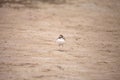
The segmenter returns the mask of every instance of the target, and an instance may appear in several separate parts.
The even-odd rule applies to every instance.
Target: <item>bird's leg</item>
[[[59,48],[61,46],[59,43]]]
[[[62,48],[63,46],[63,44],[59,44],[59,48]]]
[[[63,44],[61,45],[62,47],[63,49]]]
[[[60,47],[63,48],[63,44],[61,44]]]

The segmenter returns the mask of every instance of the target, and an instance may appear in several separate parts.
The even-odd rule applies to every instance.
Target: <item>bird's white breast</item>
[[[65,42],[66,41],[62,38],[59,39],[58,38],[56,42],[59,44],[64,44]]]

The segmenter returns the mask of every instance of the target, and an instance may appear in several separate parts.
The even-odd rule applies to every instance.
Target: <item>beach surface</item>
[[[0,80],[120,80],[120,4],[120,0],[104,0],[103,2],[99,0],[77,0],[69,1],[68,2],[59,4],[55,4],[42,2],[36,3],[32,6],[38,6],[36,7],[25,7],[19,4],[7,4],[0,8]],[[64,35],[66,39],[66,42],[63,48],[59,48],[56,42],[57,37],[61,34]]]

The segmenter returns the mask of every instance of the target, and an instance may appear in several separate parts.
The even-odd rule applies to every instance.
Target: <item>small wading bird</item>
[[[58,43],[59,47],[63,47],[64,43],[65,43],[65,39],[63,35],[59,35],[59,36],[56,41]]]

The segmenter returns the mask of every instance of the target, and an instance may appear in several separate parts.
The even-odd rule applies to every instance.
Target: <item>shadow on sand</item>
[[[56,51],[63,52],[67,52],[67,50],[59,49]]]

